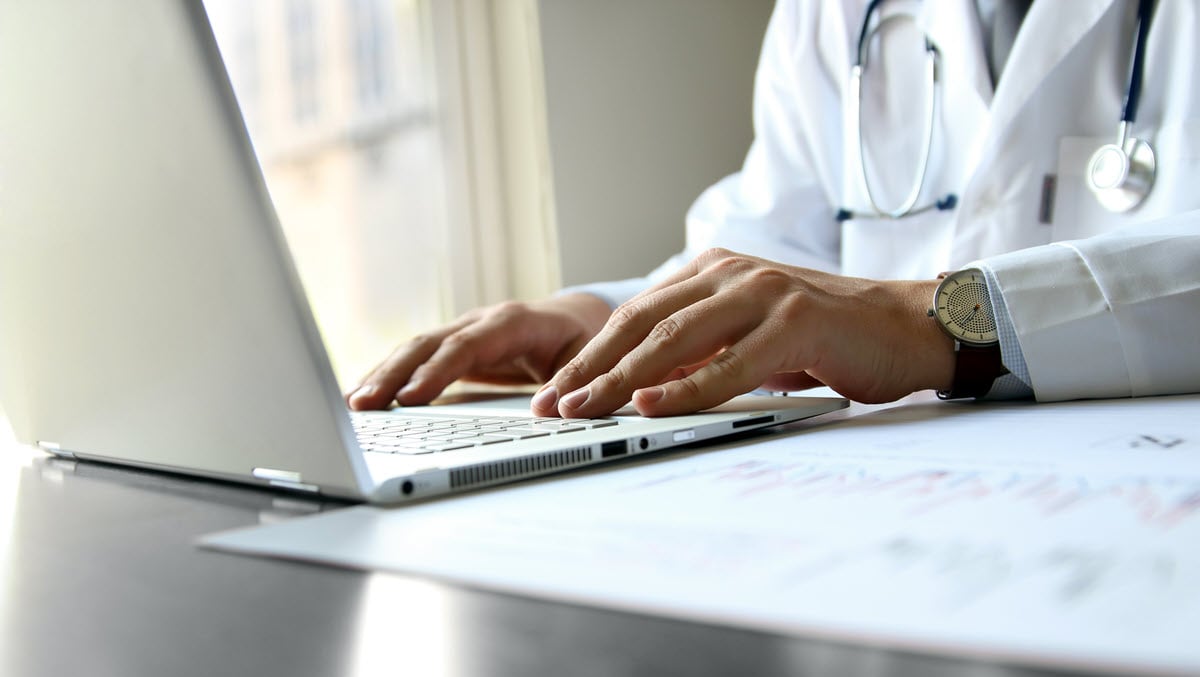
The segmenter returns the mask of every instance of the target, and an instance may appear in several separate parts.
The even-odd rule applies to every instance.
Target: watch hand
[[[960,324],[964,324],[968,323],[974,319],[979,313],[981,309],[981,304],[975,304],[969,316],[960,321]]]

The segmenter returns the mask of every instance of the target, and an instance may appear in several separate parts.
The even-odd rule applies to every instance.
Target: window
[[[540,184],[519,190],[514,182],[521,174],[505,164],[497,107],[490,97],[507,89],[494,83],[492,17],[497,8],[516,4],[507,0],[208,0],[205,4],[277,212],[339,379],[346,388],[404,339],[438,325],[476,305],[512,297],[544,296],[558,284],[554,274],[542,274],[530,285],[530,272],[551,270],[545,261],[515,268],[508,263],[512,251],[547,252],[546,231],[530,227],[550,220],[510,216],[515,194],[539,195],[535,215],[552,213],[542,207],[547,190]],[[550,173],[532,165],[529,174],[539,180]],[[524,138],[513,146],[527,153],[532,145]],[[508,223],[518,221],[521,230],[509,232]],[[529,231],[542,243],[530,245]],[[530,67],[536,61],[512,60]]]
[[[393,70],[430,71],[422,45],[390,50],[386,46],[404,31],[420,36],[422,17],[417,4],[377,0],[346,2],[307,0],[207,0],[207,7],[273,200],[340,381],[347,386],[404,337],[442,322],[446,247],[444,230],[441,145],[431,82],[416,82],[403,96],[387,97],[384,88],[372,88],[372,102],[379,118],[364,120],[354,102],[361,59],[346,56],[370,53],[371,83],[385,83]],[[375,25],[368,30],[340,31],[341,26],[357,26],[368,17]],[[398,64],[384,53],[414,60],[414,64]],[[365,37],[372,45],[360,48],[356,40]]]
[[[319,54],[317,40],[313,0],[286,0],[287,54],[288,58],[291,92],[292,114],[294,121],[299,125],[315,120],[319,112],[319,80],[318,76]]]
[[[230,62],[237,67],[228,73],[246,110],[259,110],[258,102],[262,94],[261,84],[259,36],[255,9],[256,5],[252,5],[230,17],[230,36],[231,50],[234,55]],[[258,126],[258,121],[248,117],[246,121],[249,127],[254,128]]]
[[[384,0],[348,0],[350,6],[351,30],[350,40],[353,59],[357,99],[360,105],[366,108],[379,104],[386,95],[388,71],[386,65],[386,43],[384,38],[385,12]]]

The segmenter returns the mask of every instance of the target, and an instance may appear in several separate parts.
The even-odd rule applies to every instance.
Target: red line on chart
[[[747,461],[727,467],[693,473],[665,476],[638,485],[634,490],[678,482],[716,483],[723,491],[733,491],[737,497],[747,499],[783,493],[798,500],[872,498],[900,499],[910,514],[927,514],[985,501],[1004,501],[1030,507],[1045,518],[1061,515],[1092,505],[1108,504],[1120,506],[1144,524],[1169,529],[1200,513],[1200,483],[1189,481],[1154,480],[1135,476],[1121,476],[1100,480],[1052,473],[963,470],[937,468],[900,471],[893,475],[870,471],[856,466],[809,463],[780,464],[763,461]]]

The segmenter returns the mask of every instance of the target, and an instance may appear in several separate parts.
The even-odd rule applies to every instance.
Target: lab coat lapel
[[[859,8],[849,8],[843,3],[829,3],[820,5],[817,34],[818,56],[829,73],[840,75],[836,80],[840,86],[840,93],[843,99],[847,96],[849,81],[848,74],[854,59],[853,53],[857,26],[855,22],[860,20],[859,15],[853,11]]]
[[[1055,67],[1078,43],[1116,0],[1041,0],[1033,2],[1014,43],[992,103],[989,147],[993,154],[1003,147],[1002,140],[1011,124],[1039,86]]]

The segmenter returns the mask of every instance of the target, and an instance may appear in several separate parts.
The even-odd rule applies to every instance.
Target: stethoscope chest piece
[[[1137,28],[1128,89],[1116,143],[1103,145],[1093,154],[1086,168],[1085,181],[1102,207],[1114,213],[1123,213],[1135,208],[1144,201],[1154,184],[1156,167],[1155,154],[1150,144],[1131,135],[1130,131],[1135,121],[1142,85],[1145,46],[1154,0],[1139,0],[1137,12]]]
[[[1126,138],[1121,144],[1107,144],[1101,147],[1092,155],[1086,170],[1086,183],[1102,207],[1114,213],[1126,212],[1138,206],[1150,192],[1154,182],[1156,163],[1154,150],[1148,142],[1135,138]]]

